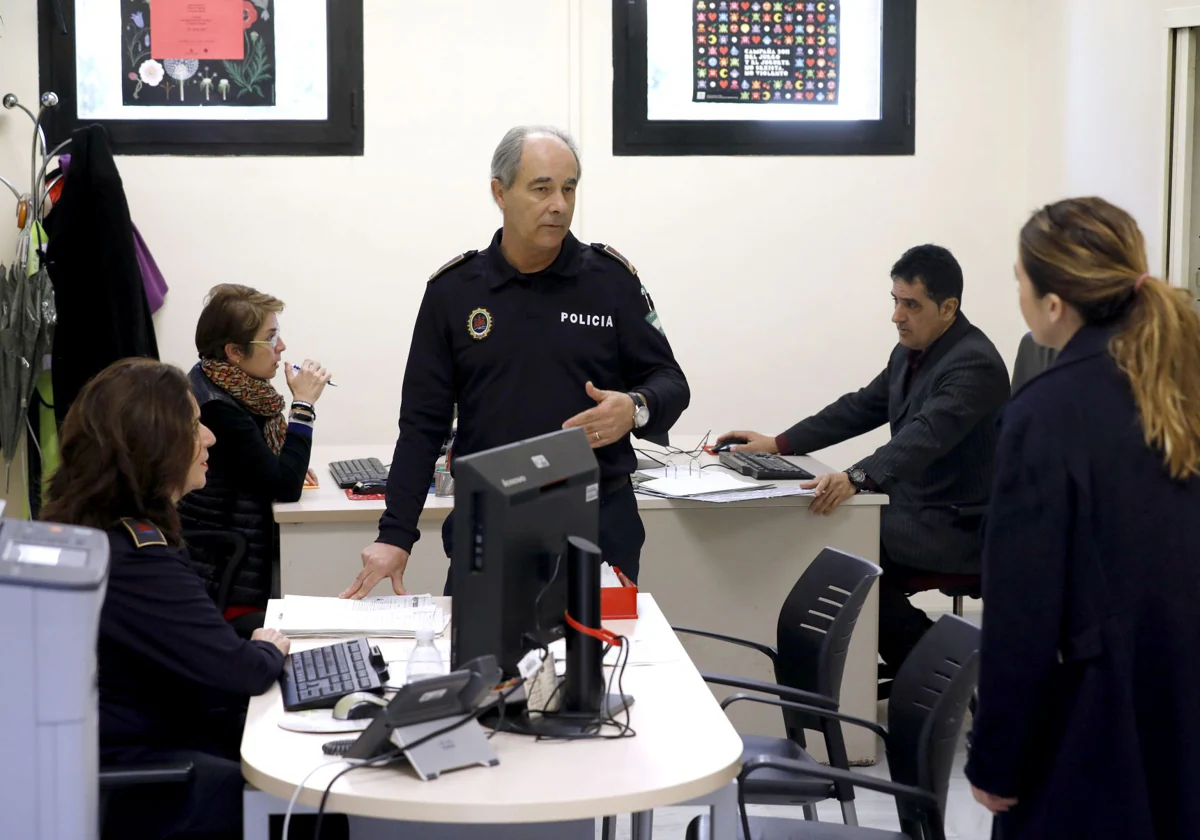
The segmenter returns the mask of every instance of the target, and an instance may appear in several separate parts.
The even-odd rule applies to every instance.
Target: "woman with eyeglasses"
[[[281,300],[246,286],[222,283],[211,290],[197,324],[196,345],[200,360],[187,374],[205,425],[215,433],[218,442],[210,450],[207,486],[184,497],[179,505],[186,540],[189,532],[208,530],[233,531],[247,539],[247,554],[237,571],[229,593],[226,615],[244,636],[259,625],[279,564],[277,531],[271,509],[273,501],[295,502],[300,498],[309,463],[317,403],[331,375],[318,363],[306,359],[297,371],[283,361],[284,377],[293,397],[290,407],[270,381],[278,372],[287,346],[280,336],[279,315],[285,306]],[[222,573],[215,560],[193,549],[192,560],[214,591]]]

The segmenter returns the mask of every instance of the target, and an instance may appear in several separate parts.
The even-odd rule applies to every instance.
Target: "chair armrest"
[[[701,675],[705,682],[753,691],[757,691],[788,699],[798,703],[808,704],[822,708],[835,710],[839,707],[837,701],[830,697],[782,685],[722,674],[702,673]]]
[[[765,697],[741,693],[737,693],[726,698],[720,704],[723,710],[734,703],[743,700],[771,705],[819,717],[840,721],[871,730],[886,741],[887,737],[887,730],[877,723],[844,714],[830,709]]]
[[[136,764],[101,767],[99,774],[100,789],[104,791],[153,784],[186,784],[192,777],[195,768],[192,762],[177,762],[149,764]]]
[[[677,634],[688,634],[722,641],[753,649],[769,657],[775,664],[779,653],[775,648],[752,641],[704,630],[673,626],[672,630]]]
[[[797,775],[820,779],[836,783],[842,783],[891,795],[898,799],[905,800],[938,813],[940,808],[937,798],[931,793],[925,790],[862,774],[784,758],[764,755],[753,758],[745,762],[739,774],[739,793],[741,789],[741,782],[758,770],[770,768]]]

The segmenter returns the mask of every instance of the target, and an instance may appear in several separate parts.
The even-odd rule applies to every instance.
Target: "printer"
[[[75,840],[98,836],[98,730],[96,652],[99,617],[105,594],[109,557],[107,534],[93,528],[0,518],[0,821],[3,837],[37,840]]]

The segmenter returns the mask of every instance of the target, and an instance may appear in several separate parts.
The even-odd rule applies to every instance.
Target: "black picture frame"
[[[916,0],[884,0],[882,12],[881,119],[866,121],[672,121],[647,119],[647,0],[613,0],[613,154],[617,156],[844,155],[914,155],[915,151]]]
[[[51,148],[68,139],[73,131],[83,125],[100,124],[106,127],[114,155],[254,156],[361,156],[364,151],[363,67],[363,0],[326,0],[328,47],[328,108],[326,120],[79,120],[77,106],[75,31],[75,0],[39,0],[39,53],[41,90],[57,92],[60,105],[46,111],[43,122]]]

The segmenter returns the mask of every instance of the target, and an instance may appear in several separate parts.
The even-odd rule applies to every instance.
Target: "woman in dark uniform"
[[[1127,838],[1169,840],[1200,837],[1200,606],[1200,320],[1187,293],[1149,275],[1142,233],[1128,214],[1098,198],[1061,201],[1036,213],[1021,231],[1017,270],[1021,310],[1037,342],[1060,351],[1053,365],[1019,389],[1004,416],[985,537],[983,630],[978,710],[967,773],[978,800],[996,814],[995,835],[1004,838]]]
[[[106,529],[110,544],[110,569],[97,647],[101,763],[105,765],[187,760],[195,764],[194,778],[187,788],[132,788],[125,803],[118,797],[111,803],[104,837],[166,837],[241,838],[243,781],[238,757],[247,698],[267,691],[280,674],[290,642],[277,631],[258,629],[251,640],[241,639],[219,613],[182,547],[176,502],[187,492],[204,486],[208,448],[215,438],[199,419],[199,411],[185,375],[174,367],[145,359],[126,359],[109,366],[83,388],[60,430],[62,463],[51,479],[43,520]]]

